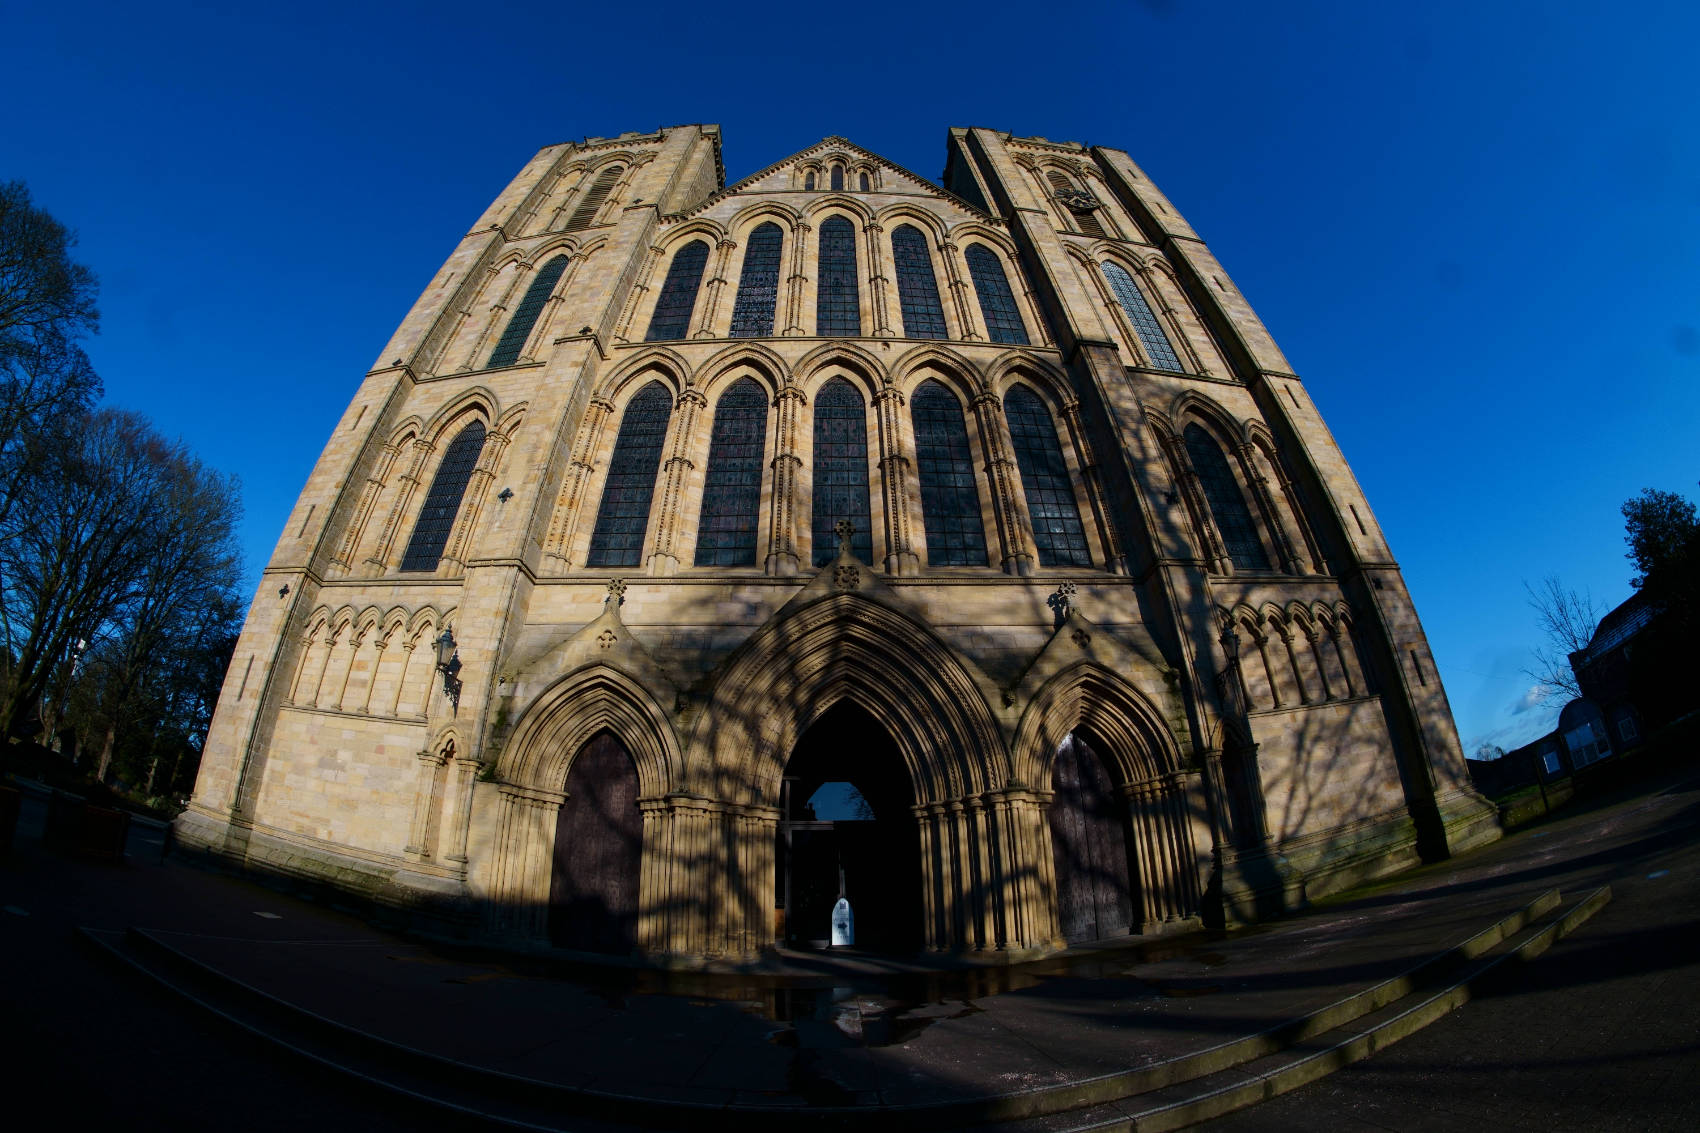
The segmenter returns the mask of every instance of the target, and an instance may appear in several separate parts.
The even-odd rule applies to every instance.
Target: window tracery
[[[966,249],[965,256],[980,304],[989,339],[994,342],[1013,345],[1029,345],[1029,340],[1006,275],[997,255],[983,244],[972,244]]]
[[[481,421],[474,420],[462,429],[450,443],[436,472],[399,567],[402,572],[424,572],[436,570],[451,533],[470,478],[477,465],[486,438],[486,429]]]
[[[573,211],[565,227],[565,231],[579,231],[591,226],[602,206],[612,192],[624,170],[621,166],[609,166],[602,172]]]
[[[700,517],[695,566],[746,566],[755,564],[768,401],[760,385],[746,376],[733,384],[720,398],[715,411]]]
[[[1140,289],[1127,271],[1117,263],[1105,262],[1100,266],[1119,304],[1129,320],[1154,367],[1179,372],[1183,369],[1173,347]]]
[[[654,380],[637,393],[627,406],[615,444],[592,536],[587,561],[588,567],[633,566],[640,564],[660,457],[671,413],[671,398],[664,384]]]
[[[928,549],[929,566],[987,565],[987,555],[977,487],[962,407],[956,398],[938,382],[930,379],[917,388],[911,400],[916,450],[916,462]]]
[[[820,225],[819,276],[817,295],[817,336],[860,336],[859,290],[856,262],[855,233],[852,224],[845,217],[835,215]]]
[[[709,250],[707,241],[696,240],[680,248],[675,254],[655,307],[645,341],[682,340],[687,336]]]
[[[835,523],[848,519],[853,527],[851,547],[856,557],[865,563],[873,561],[865,404],[858,390],[846,379],[836,378],[828,382],[815,397],[813,437],[812,541],[814,566],[823,566],[833,560],[837,545]]]
[[[891,241],[905,337],[922,339],[943,339],[948,337],[942,306],[925,236],[914,225],[904,224],[893,230]]]
[[[487,365],[489,369],[515,365],[542,311],[569,262],[568,256],[560,255],[551,259],[537,272],[490,356]]]
[[[730,337],[737,338],[766,337],[773,335],[783,241],[783,233],[778,224],[770,221],[759,225],[749,236],[733,312]]]
[[[1027,387],[1015,386],[1005,395],[1004,406],[1041,566],[1091,566],[1091,561],[1073,487],[1059,441],[1055,423],[1040,397]]]

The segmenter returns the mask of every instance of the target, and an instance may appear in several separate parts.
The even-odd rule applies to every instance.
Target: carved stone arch
[[[357,629],[363,638],[379,625],[383,617],[382,613],[376,605],[368,605],[359,611],[355,618]]]
[[[1244,434],[1244,426],[1236,417],[1217,401],[1195,390],[1187,390],[1176,396],[1168,405],[1167,426],[1173,435],[1179,438],[1188,423],[1196,421],[1206,426],[1233,456],[1237,454],[1240,439]]]
[[[853,342],[835,341],[826,343],[808,352],[795,365],[792,371],[797,384],[812,387],[822,384],[821,372],[834,366],[851,372],[862,380],[864,397],[872,397],[882,388],[890,383],[890,376],[886,366],[871,352]]]
[[[408,612],[404,607],[396,606],[391,608],[383,614],[380,620],[381,630],[381,639],[387,643],[395,639],[399,631],[404,637],[409,618]]]
[[[768,624],[741,647],[725,667],[691,738],[689,766],[696,769],[690,788],[708,797],[768,806],[779,802],[781,775],[799,737],[827,708],[847,697],[869,712],[890,734],[910,774],[917,805],[947,802],[1002,787],[1008,779],[1006,751],[995,719],[969,666],[926,625],[861,595],[836,594],[804,606]]]
[[[417,414],[411,414],[391,430],[390,436],[387,444],[398,449],[410,443],[423,434],[426,428],[426,422]]]
[[[806,221],[817,230],[835,213],[847,214],[846,219],[852,221],[857,231],[874,220],[873,210],[862,200],[846,193],[830,191],[810,201],[804,214]]]
[[[664,261],[670,263],[672,255],[693,239],[708,239],[711,249],[729,237],[726,226],[711,218],[695,217],[664,229],[658,233],[653,245]]]
[[[689,383],[689,378],[693,371],[689,363],[675,351],[665,346],[652,345],[640,351],[610,372],[599,382],[594,396],[612,403],[624,400],[653,380],[661,380],[668,390],[675,399]]]
[[[1016,247],[1008,234],[978,219],[967,219],[950,226],[948,234],[950,241],[965,253],[968,242],[975,240],[988,244],[996,251],[1009,267],[1014,268],[1019,274],[1020,260]]]
[[[596,662],[571,671],[538,693],[521,711],[512,734],[497,759],[496,775],[504,783],[545,791],[562,791],[571,763],[588,741],[604,730],[612,733],[628,751],[637,769],[642,796],[657,799],[676,789],[681,748],[666,713],[637,679],[608,664]]]
[[[767,394],[770,404],[780,391],[790,384],[790,369],[779,354],[760,342],[750,341],[721,350],[696,370],[696,384],[710,400],[714,400],[716,386],[752,371]]]
[[[1024,711],[1011,746],[1014,779],[1030,787],[1048,791],[1057,749],[1070,733],[1085,732],[1095,749],[1111,764],[1119,786],[1136,785],[1184,771],[1182,749],[1159,708],[1121,676],[1089,661],[1082,661],[1054,675],[1031,700]]]
[[[1075,400],[1070,381],[1065,371],[1050,360],[1020,349],[1011,349],[997,356],[985,369],[987,380],[1001,399],[1010,386],[1022,381],[1038,390],[1050,402],[1053,412],[1061,412],[1062,408]]]
[[[490,434],[501,436],[505,439],[510,439],[522,423],[528,407],[529,402],[521,402],[508,408],[490,427]]]
[[[447,623],[454,612],[453,608],[440,613],[432,606],[427,605],[416,610],[408,621],[406,629],[408,640],[416,644],[420,641],[421,635],[427,632],[435,632]]]
[[[442,759],[455,755],[465,757],[469,750],[468,745],[469,741],[460,722],[451,720],[438,727],[431,735],[423,749]]]
[[[795,235],[797,226],[803,218],[802,213],[792,205],[781,201],[761,200],[747,205],[737,211],[725,224],[725,231],[741,242],[747,240],[749,233],[766,221],[776,222],[790,237]]]
[[[480,385],[465,390],[450,400],[433,413],[420,437],[431,450],[441,447],[445,437],[451,436],[464,426],[466,418],[470,415],[479,417],[488,429],[500,416],[499,402],[495,394],[486,387]]]
[[[902,224],[907,223],[914,224],[930,237],[933,252],[950,237],[947,223],[937,214],[913,202],[901,201],[881,207],[874,215],[875,221],[885,228],[888,234]]]
[[[967,407],[987,386],[986,376],[967,357],[946,346],[928,344],[914,347],[900,356],[891,367],[892,382],[908,396],[914,388],[929,377],[943,378]]]

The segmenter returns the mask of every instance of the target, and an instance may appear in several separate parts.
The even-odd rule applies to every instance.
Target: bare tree
[[[1566,588],[1556,575],[1547,575],[1538,589],[1524,582],[1529,604],[1536,614],[1543,641],[1532,650],[1533,665],[1523,671],[1540,687],[1543,704],[1577,699],[1581,693],[1569,656],[1587,647],[1604,612],[1596,604],[1588,593]]]

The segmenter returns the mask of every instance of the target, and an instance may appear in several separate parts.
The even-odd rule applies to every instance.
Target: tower
[[[821,907],[848,893],[864,940],[878,948],[1036,955],[1075,941],[1261,916],[1323,892],[1497,836],[1493,810],[1471,791],[1447,702],[1399,569],[1354,478],[1292,369],[1207,247],[1124,152],[977,129],[950,130],[941,186],[834,136],[726,187],[717,127],[691,125],[552,146],[537,153],[459,243],[357,389],[305,487],[255,595],[221,698],[179,841],[259,869],[319,880],[454,929],[523,946],[626,952],[690,963],[824,937]],[[437,640],[453,640],[458,670],[437,670]]]

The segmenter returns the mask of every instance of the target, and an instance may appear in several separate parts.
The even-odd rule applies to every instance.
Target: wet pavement
[[[1077,1082],[1173,1058],[1276,1025],[1403,971],[1555,887],[1570,895],[1640,877],[1645,859],[1697,841],[1700,796],[1693,783],[1674,779],[1604,809],[1575,814],[1347,901],[1247,933],[1160,938],[1009,968],[926,970],[871,957],[789,956],[781,974],[712,974],[576,968],[393,936],[350,916],[237,879],[158,859],[161,831],[137,826],[125,865],[103,866],[64,859],[42,848],[40,801],[27,801],[14,853],[0,877],[0,934],[10,972],[42,969],[53,980],[79,979],[97,958],[71,948],[74,927],[144,927],[170,946],[299,1006],[410,1047],[527,1077],[610,1092],[718,1104],[894,1105],[959,1100]],[[8,1017],[51,1031],[74,1048],[81,1039],[52,1014],[53,989],[14,985],[5,994]],[[228,1057],[211,1037],[197,1062]],[[1554,953],[1586,945],[1591,925]],[[90,980],[113,987],[105,969]],[[152,1003],[117,1010],[157,1011]]]

